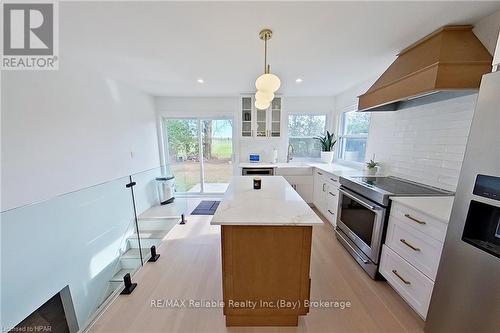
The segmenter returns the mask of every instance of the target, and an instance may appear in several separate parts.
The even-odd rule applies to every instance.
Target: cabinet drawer
[[[443,244],[435,239],[423,233],[416,230],[405,223],[394,217],[390,217],[388,226],[386,239],[385,243],[399,255],[427,276],[434,282],[442,250]]]
[[[325,175],[325,179],[326,181],[329,185],[334,187],[338,189],[340,187],[339,178],[340,177],[327,173]]]
[[[328,210],[330,210],[333,214],[337,215],[338,203],[338,195],[339,191],[337,190],[339,189],[334,186],[330,185],[328,185],[326,194],[327,206]]]
[[[443,243],[446,235],[447,224],[423,213],[407,207],[398,203],[393,202],[390,215],[395,217],[407,225]]]
[[[387,280],[387,281],[424,320],[428,310],[434,284],[431,280],[424,275],[385,245],[382,247],[382,254],[380,264],[380,272]]]
[[[325,216],[330,223],[331,224],[335,227],[336,225],[336,214],[332,212],[332,210],[331,209],[327,209],[326,214]]]

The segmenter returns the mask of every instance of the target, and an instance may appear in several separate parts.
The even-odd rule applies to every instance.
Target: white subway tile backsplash
[[[456,190],[459,175],[472,118],[477,95],[473,94],[445,101],[410,108],[394,112],[372,113],[370,130],[366,158],[370,158],[375,154],[377,160],[381,162],[383,171],[390,174],[415,181],[451,190]]]

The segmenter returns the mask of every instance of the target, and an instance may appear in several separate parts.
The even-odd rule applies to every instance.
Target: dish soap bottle
[[[277,163],[278,161],[278,151],[275,147],[273,150],[273,157],[272,161],[273,163]]]

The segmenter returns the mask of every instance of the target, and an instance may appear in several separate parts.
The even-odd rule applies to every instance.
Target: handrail
[[[84,187],[78,189],[63,193],[52,196],[48,198],[28,203],[18,206],[6,209],[7,210],[0,210],[0,214],[6,213],[17,209],[21,209],[30,206],[40,204],[62,197],[95,187],[101,186],[110,183],[117,181],[121,179],[125,179],[126,177],[133,176],[139,174],[157,169],[160,169],[171,166],[169,165],[164,165],[148,169],[135,173],[126,175],[112,179],[99,183]]]

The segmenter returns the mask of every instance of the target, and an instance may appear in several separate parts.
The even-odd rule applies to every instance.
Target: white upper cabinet
[[[271,103],[271,107],[269,112],[270,136],[275,137],[280,137],[281,133],[281,129],[282,99],[281,97],[275,97]]]
[[[247,96],[242,97],[241,122],[241,137],[280,137],[281,135],[282,97],[275,97],[268,109],[264,110],[256,109],[254,105],[254,97]]]
[[[498,38],[498,39],[495,51],[494,59],[493,60],[493,64],[494,70],[499,70],[500,68],[500,32]]]
[[[249,137],[253,136],[253,130],[252,126],[253,112],[252,113],[253,107],[253,102],[251,97],[243,97],[242,100],[242,124],[241,129],[242,133],[241,133],[243,137]]]

